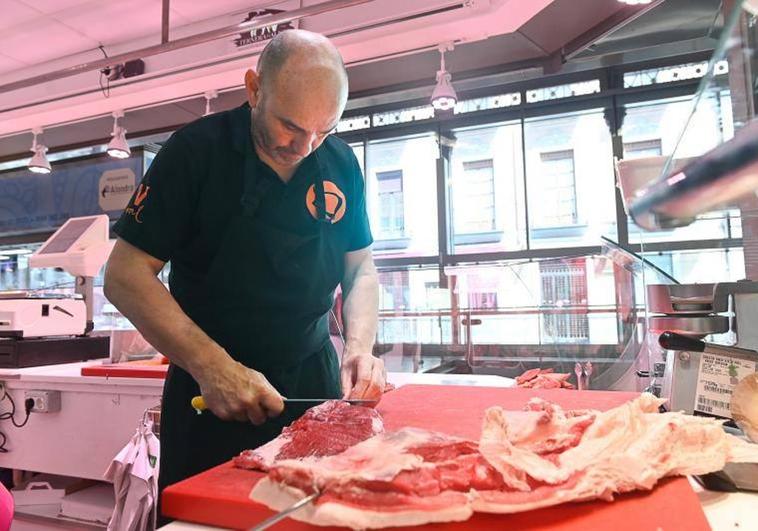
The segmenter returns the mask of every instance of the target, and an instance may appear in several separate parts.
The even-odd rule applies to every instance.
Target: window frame
[[[626,105],[694,95],[700,80],[696,78],[638,87],[623,88],[623,73],[664,66],[675,66],[709,58],[709,52],[704,52],[581,72],[569,73],[467,91],[459,93],[459,101],[508,93],[521,93],[521,104],[457,114],[436,115],[431,119],[364,129],[337,135],[348,143],[363,142],[365,157],[369,141],[386,140],[434,131],[437,136],[442,158],[447,160],[447,166],[438,163],[438,183],[444,183],[449,177],[449,149],[444,146],[444,139],[450,137],[450,130],[493,125],[498,123],[520,121],[523,130],[525,120],[602,108],[612,138],[620,141],[614,141],[613,156],[623,158],[623,146],[620,137]],[[536,229],[530,227],[528,208],[528,192],[525,187],[526,213],[526,248],[522,250],[472,253],[455,252],[456,246],[462,243],[454,232],[450,192],[438,185],[438,234],[445,238],[445,245],[439,247],[439,256],[417,256],[375,257],[376,265],[381,268],[416,266],[435,264],[441,268],[467,263],[506,260],[552,258],[598,254],[601,250],[601,245],[583,245],[568,247],[532,247],[530,233]],[[742,237],[734,237],[700,240],[669,241],[640,244],[630,243],[627,227],[628,219],[617,192],[615,209],[618,244],[635,252],[646,252],[725,249],[743,247]],[[602,89],[597,93],[530,103],[526,102],[526,91],[586,81],[599,78]],[[345,118],[395,109],[416,107],[428,103],[427,99],[412,99],[396,103],[353,108],[345,113]]]

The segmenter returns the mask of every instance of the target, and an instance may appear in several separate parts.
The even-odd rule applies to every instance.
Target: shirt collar
[[[248,102],[244,103],[232,111],[232,127],[233,131],[232,140],[233,147],[239,152],[244,154],[248,148],[255,153],[252,145],[251,132],[251,110]]]

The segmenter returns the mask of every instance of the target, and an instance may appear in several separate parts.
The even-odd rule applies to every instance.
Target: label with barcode
[[[731,418],[730,403],[734,386],[743,378],[755,372],[757,368],[756,362],[712,354],[702,353],[700,361],[697,386],[695,399],[694,410],[705,413],[722,417]]]

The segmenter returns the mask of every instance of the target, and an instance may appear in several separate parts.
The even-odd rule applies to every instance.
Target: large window
[[[720,95],[703,97],[683,138],[677,147],[677,143],[683,126],[691,111],[692,103],[690,97],[668,99],[627,105],[621,133],[624,147],[624,158],[636,158],[660,155],[669,156],[676,148],[676,158],[698,157],[732,136],[731,107],[728,103],[728,91],[723,91]],[[689,226],[673,230],[656,232],[643,232],[630,219],[629,224],[629,241],[635,243],[732,238],[730,220],[739,219],[739,211],[728,210],[708,213]]]
[[[642,233],[632,223],[619,232],[616,220],[628,221],[617,199],[614,153],[626,159],[655,158],[656,164],[675,149],[680,130],[691,109],[690,97],[681,97],[684,84],[639,86],[631,90],[595,83],[578,99],[575,85],[517,88],[506,101],[495,95],[459,102],[455,113],[437,117],[425,107],[364,113],[371,125],[349,133],[365,139],[351,146],[365,167],[367,202],[375,241],[374,250],[380,270],[381,306],[377,347],[394,370],[424,370],[463,356],[473,370],[523,371],[523,363],[564,364],[559,370],[572,370],[575,360],[594,356],[600,364],[635,350],[636,324],[645,296],[643,283],[636,278],[637,273],[599,253],[604,235],[640,253],[683,283],[734,280],[745,277],[744,256],[758,256],[748,234],[754,232],[737,210],[708,215],[690,227],[659,233]],[[734,134],[728,90],[706,98],[677,152],[681,157],[698,156]],[[641,101],[647,90],[654,91],[656,99]],[[445,248],[439,249],[441,232],[446,235]],[[612,85],[619,76],[603,75]],[[676,94],[675,98],[660,99],[665,93]],[[708,239],[727,239],[716,245]],[[744,251],[739,239],[745,231]]]
[[[451,156],[452,230],[454,252],[460,254],[526,249],[522,141],[522,130],[520,121],[480,127],[453,130],[455,141]]]
[[[571,226],[577,224],[575,172],[573,150],[542,153],[540,157],[541,161],[540,173],[534,176],[537,182],[531,191],[538,195],[539,199],[532,202],[534,209],[532,216],[533,228],[545,228]]]
[[[563,247],[599,244],[601,234],[616,239],[614,181],[611,137],[602,109],[528,119],[524,124],[527,191],[529,212],[530,248]]]
[[[402,170],[376,172],[378,196],[379,222],[377,233],[378,240],[401,239],[405,237],[403,186],[403,175]]]
[[[461,201],[461,208],[456,210],[455,229],[457,234],[466,234],[491,232],[496,229],[496,221],[494,176],[493,163],[492,159],[463,162],[463,176],[458,196]]]
[[[430,134],[368,142],[366,156],[367,191],[368,205],[375,242],[374,247],[377,254],[389,257],[412,256],[432,256],[438,253],[437,231],[436,164],[438,152],[435,135]]]

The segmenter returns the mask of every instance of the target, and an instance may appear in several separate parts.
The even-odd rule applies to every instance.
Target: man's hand
[[[374,406],[378,403],[382,396],[385,387],[386,373],[383,361],[370,354],[346,354],[342,361],[341,380],[344,399],[364,399],[375,400]]]
[[[207,407],[218,417],[224,420],[234,420],[261,425],[270,417],[278,416],[283,410],[284,406],[282,397],[267,380],[264,375],[230,359],[230,361],[219,367],[214,367],[199,383],[201,392]]]

